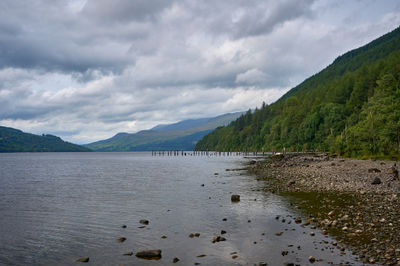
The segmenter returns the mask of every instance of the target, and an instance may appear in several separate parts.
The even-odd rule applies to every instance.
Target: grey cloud
[[[173,3],[173,1],[157,0],[147,1],[149,0],[115,0],[111,1],[107,0],[88,0],[82,11],[82,14],[103,23],[108,23],[123,22],[150,19],[154,19],[160,12]]]
[[[259,105],[263,101],[270,102],[277,99],[281,94],[327,65],[339,54],[366,43],[395,27],[400,19],[400,12],[389,5],[382,14],[387,14],[386,18],[377,15],[376,22],[352,25],[361,20],[351,20],[349,25],[335,24],[335,13],[340,11],[343,18],[348,17],[346,0],[333,7],[325,3],[329,0],[274,1],[270,0],[195,1],[191,0],[159,1],[102,1],[89,0],[79,11],[80,2],[73,9],[69,5],[70,1],[58,0],[18,1],[0,1],[0,121],[30,132],[56,133],[78,142],[88,142],[111,136],[120,131],[133,132],[153,126],[157,123],[175,122],[187,118],[211,116],[228,112],[246,110]]]

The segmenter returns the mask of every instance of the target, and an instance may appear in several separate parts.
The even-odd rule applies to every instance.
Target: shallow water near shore
[[[149,153],[18,153],[14,154],[0,154],[0,264],[13,265],[29,264],[46,265],[66,265],[81,264],[75,260],[81,257],[90,257],[89,264],[98,265],[170,265],[175,257],[180,258],[176,265],[236,265],[253,265],[264,261],[271,265],[282,265],[285,261],[304,265],[309,264],[309,255],[316,258],[316,265],[347,263],[360,264],[348,250],[343,254],[330,243],[335,240],[322,235],[318,229],[313,230],[295,223],[293,219],[299,215],[284,197],[263,191],[265,183],[242,171],[225,171],[231,169],[243,168],[247,160],[240,157],[153,156]],[[137,258],[134,254],[142,249],[162,249],[162,259],[149,261]],[[227,241],[212,243],[213,237],[221,234],[222,229]],[[241,202],[231,203],[231,194],[240,194]],[[150,220],[146,226],[138,222],[142,219]],[[192,233],[200,233],[199,237],[188,237]],[[121,236],[127,239],[122,243],[117,241]],[[133,252],[133,256],[123,256],[129,252]],[[315,236],[310,235],[311,230],[315,232]]]

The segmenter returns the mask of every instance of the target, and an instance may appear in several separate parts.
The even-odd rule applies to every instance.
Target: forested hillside
[[[50,135],[43,135],[41,136],[23,132],[19,130],[12,128],[0,126],[0,152],[79,152],[90,151],[90,149],[64,141],[60,138],[56,136]]]
[[[262,108],[249,111],[226,127],[220,127],[203,138],[196,146],[195,150],[210,150],[233,151],[239,150],[258,151],[280,151],[285,147],[287,151],[304,151],[309,150],[328,151],[342,155],[350,156],[399,155],[400,145],[400,27],[391,32],[362,47],[349,52],[339,57],[329,66],[317,74],[309,78],[291,90],[276,102],[270,105],[263,104]]]

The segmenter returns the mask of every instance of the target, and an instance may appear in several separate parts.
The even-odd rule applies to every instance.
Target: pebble
[[[180,261],[179,258],[175,257],[172,262],[175,263],[179,262]]]
[[[310,263],[314,263],[316,260],[313,256],[309,256],[309,259]]]

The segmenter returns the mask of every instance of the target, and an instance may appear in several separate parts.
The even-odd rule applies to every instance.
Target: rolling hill
[[[190,119],[171,124],[163,125],[159,125],[149,130],[145,130],[130,134],[128,133],[119,133],[111,138],[87,144],[84,146],[96,151],[144,151],[159,150],[163,151],[170,150],[193,150],[197,141],[217,127],[220,126],[226,125],[240,116],[243,112],[238,112],[236,113],[230,113],[210,118]]]
[[[64,141],[60,138],[52,135],[41,135],[43,136],[27,133],[25,133],[20,130],[12,128],[0,126],[0,152],[84,152],[91,151],[90,149]]]

